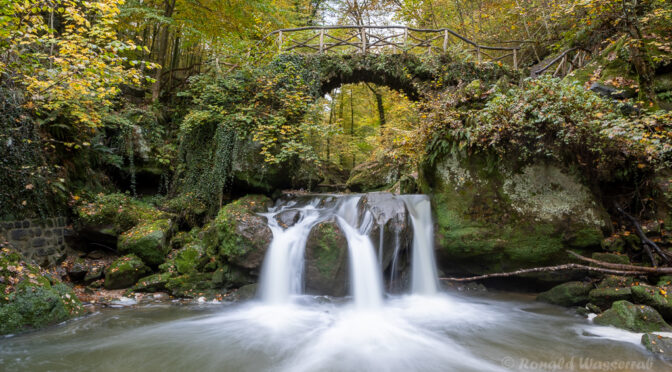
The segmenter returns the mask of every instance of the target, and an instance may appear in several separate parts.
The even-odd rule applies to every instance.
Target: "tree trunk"
[[[156,62],[161,66],[155,71],[155,81],[152,87],[152,102],[156,102],[159,100],[161,89],[162,76],[165,66],[169,37],[169,25],[165,24],[159,26],[159,39]],[[171,18],[173,13],[176,0],[165,0],[164,3],[165,7],[164,12],[164,17]]]
[[[655,73],[652,61],[643,44],[642,36],[640,26],[637,18],[636,9],[639,6],[637,1],[630,5],[623,1],[624,15],[627,31],[632,39],[629,44],[629,48],[631,56],[631,63],[635,69],[638,76],[639,88],[639,99],[653,105],[655,102],[655,94],[653,85]]]

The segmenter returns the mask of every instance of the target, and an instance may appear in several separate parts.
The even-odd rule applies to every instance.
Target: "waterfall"
[[[411,286],[413,294],[432,295],[437,293],[438,283],[438,278],[433,248],[434,246],[433,225],[431,213],[431,205],[427,196],[423,195],[408,195],[402,197],[410,213],[413,226],[412,267],[412,273]]]
[[[303,293],[304,283],[305,250],[312,229],[321,222],[336,221],[347,242],[350,273],[349,283],[355,306],[359,308],[379,308],[383,301],[383,256],[386,248],[393,248],[393,254],[386,264],[391,266],[390,276],[393,280],[400,256],[408,249],[402,246],[399,231],[394,232],[395,247],[384,247],[384,219],[361,206],[362,195],[311,195],[280,201],[264,215],[273,234],[273,239],[266,254],[261,273],[259,292],[262,301],[269,304],[292,303],[292,298]],[[395,205],[401,206],[401,216],[410,215],[413,233],[411,259],[411,289],[413,294],[432,295],[437,292],[437,277],[433,249],[433,230],[429,199],[423,195],[409,195],[397,196],[377,193],[378,197],[383,196],[394,201]],[[378,238],[378,250],[374,247],[371,238],[375,226],[380,228],[373,238]],[[280,223],[286,212],[291,221]],[[386,218],[391,218],[388,208]]]

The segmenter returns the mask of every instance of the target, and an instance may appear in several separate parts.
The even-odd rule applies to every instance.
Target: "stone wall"
[[[62,258],[65,253],[66,246],[64,238],[64,232],[66,224],[66,217],[55,217],[46,219],[29,219],[17,221],[6,221],[0,222],[0,236],[4,236],[16,249],[22,253],[26,260],[32,260],[43,266],[49,266],[55,264]]]

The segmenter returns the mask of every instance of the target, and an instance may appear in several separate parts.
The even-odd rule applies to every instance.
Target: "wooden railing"
[[[572,48],[567,50],[566,50],[539,68],[533,68],[531,72],[531,77],[536,77],[545,74],[551,74],[555,77],[564,77],[573,71],[582,67],[590,60],[590,53],[585,50],[577,48]]]
[[[405,53],[438,54],[445,53],[454,48],[466,51],[474,55],[478,63],[485,62],[509,61],[514,68],[518,68],[521,46],[500,46],[482,45],[463,36],[447,28],[437,29],[421,29],[402,26],[359,26],[346,25],[342,26],[316,26],[276,30],[267,35],[262,41],[269,41],[275,43],[278,52],[317,53],[362,53]]]

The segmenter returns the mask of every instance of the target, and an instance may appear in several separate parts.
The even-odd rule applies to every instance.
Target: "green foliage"
[[[53,278],[48,278],[45,273],[39,267],[23,261],[19,253],[4,246],[0,252],[0,307],[0,334],[4,334],[23,331],[28,328],[38,328],[59,322],[84,314],[84,310],[81,304],[70,287]]]
[[[76,207],[75,211],[81,223],[94,226],[103,226],[107,225],[111,226],[116,234],[126,231],[143,221],[152,221],[167,217],[165,213],[161,212],[151,205],[144,203],[125,194],[99,194],[95,196],[91,202],[85,202]]]
[[[655,113],[634,117],[623,116],[614,104],[584,89],[581,85],[552,78],[543,77],[538,79],[525,81],[522,86],[492,95],[482,110],[472,110],[465,114],[456,113],[443,129],[445,142],[441,145],[435,141],[429,145],[428,160],[435,158],[438,152],[451,149],[453,144],[473,152],[486,150],[503,157],[513,157],[523,163],[539,160],[554,160],[578,165],[586,174],[605,180],[634,173],[653,166],[662,167],[669,166],[671,145],[669,113]]]

